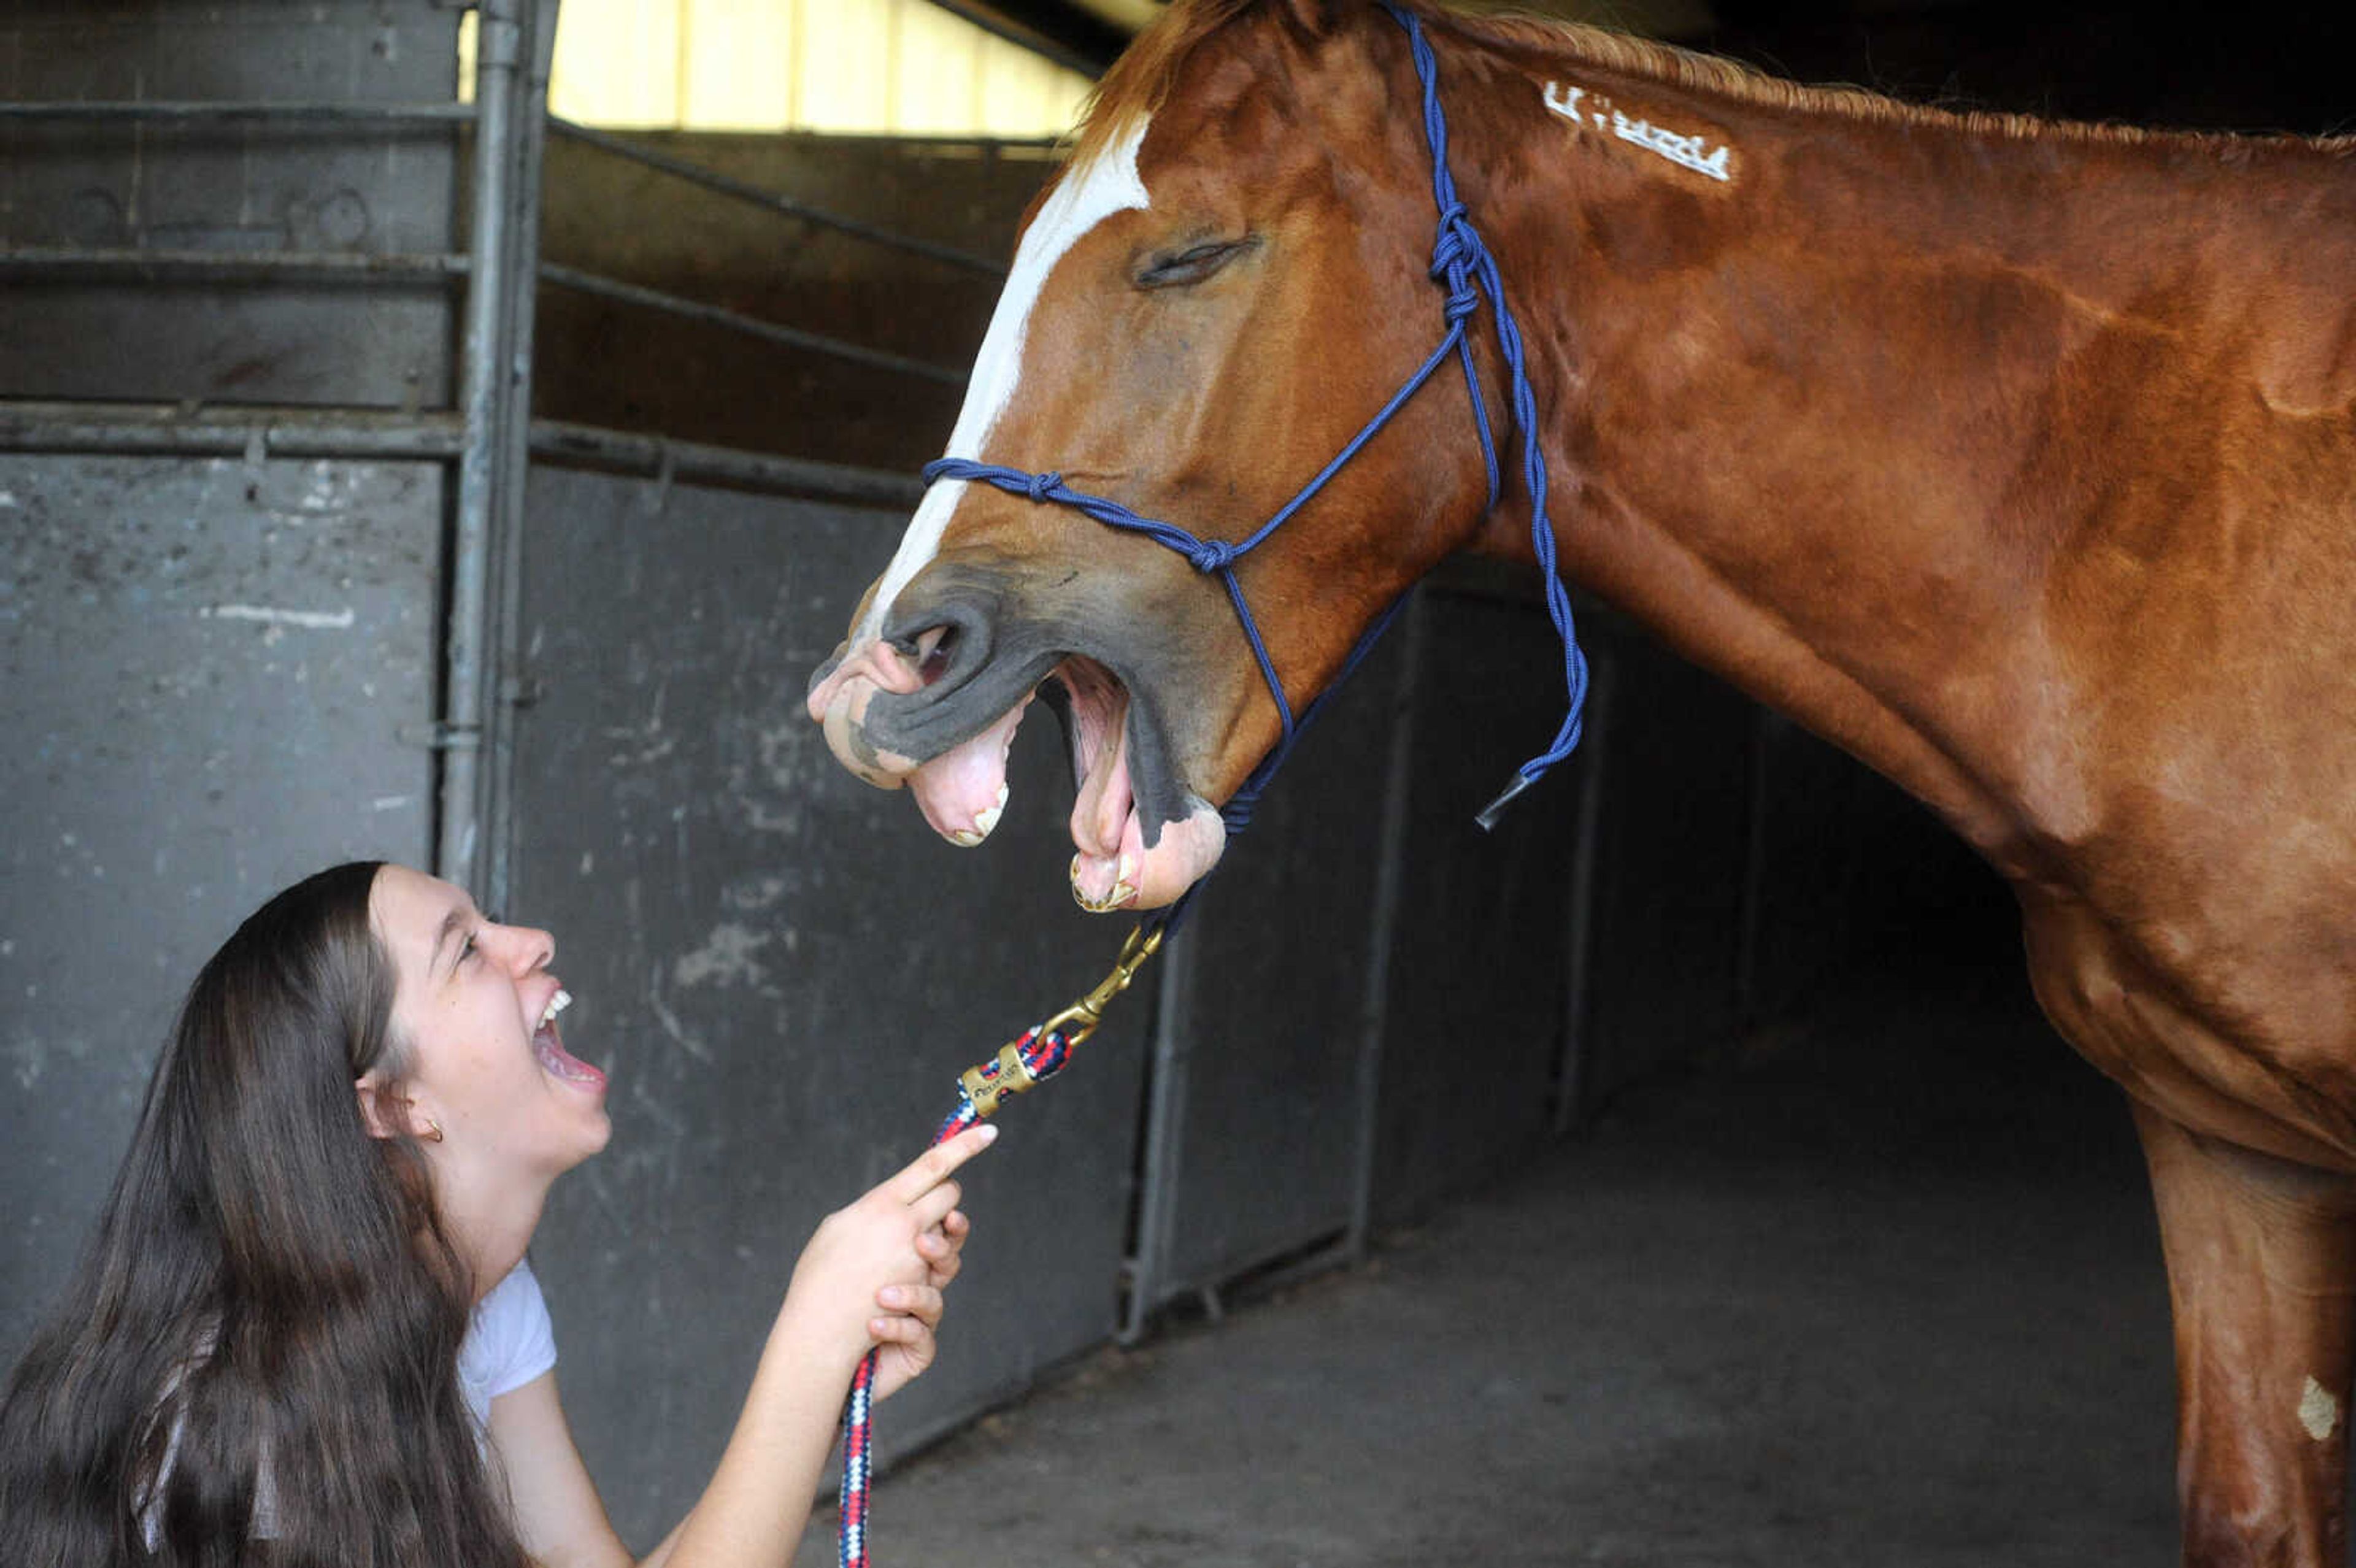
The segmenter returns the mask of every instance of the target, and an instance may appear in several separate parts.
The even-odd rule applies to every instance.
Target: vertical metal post
[[[479,0],[470,271],[464,328],[461,408],[465,435],[452,545],[444,679],[441,795],[435,870],[448,880],[472,887],[481,861],[485,772],[480,765],[491,679],[490,579],[494,524],[501,492],[503,405],[511,379],[502,357],[510,293],[507,283],[512,237],[509,192],[520,41],[519,0]]]
[[[529,64],[516,94],[509,163],[509,236],[506,253],[504,342],[498,357],[505,378],[498,436],[498,491],[494,530],[496,661],[490,673],[496,695],[487,712],[484,754],[489,770],[481,836],[486,850],[482,896],[494,910],[513,909],[512,864],[516,836],[513,808],[518,709],[530,698],[521,685],[522,560],[530,450],[530,411],[548,91],[558,17],[558,0],[530,0],[519,57]]]
[[[1594,943],[1594,910],[1612,732],[1612,695],[1616,685],[1614,663],[1608,656],[1591,662],[1584,735],[1579,758],[1582,775],[1577,812],[1566,937],[1567,946],[1560,1051],[1557,1073],[1558,1093],[1551,1125],[1558,1135],[1569,1131],[1583,1113],[1590,1071],[1588,1025]]]
[[[1398,678],[1392,697],[1381,820],[1378,828],[1376,879],[1360,1013],[1360,1041],[1355,1082],[1355,1125],[1349,1221],[1341,1249],[1352,1263],[1364,1257],[1373,1224],[1374,1188],[1378,1152],[1380,1097],[1390,971],[1402,891],[1410,803],[1416,696],[1428,634],[1428,590],[1419,589],[1402,613]]]
[[[1140,1179],[1138,1231],[1129,1269],[1129,1296],[1118,1339],[1125,1346],[1141,1339],[1168,1269],[1169,1239],[1174,1218],[1180,1148],[1187,1093],[1187,1059],[1191,1052],[1198,919],[1170,933],[1162,950],[1147,1104],[1143,1168]]]

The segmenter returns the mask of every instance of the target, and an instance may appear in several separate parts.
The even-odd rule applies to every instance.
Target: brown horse
[[[1456,181],[1526,333],[1563,571],[1732,682],[1837,741],[1932,805],[2019,892],[2036,993],[2061,1032],[2130,1093],[2156,1190],[2176,1316],[2187,1562],[2342,1563],[2356,1259],[2356,143],[2170,135],[1931,112],[1851,91],[1806,89],[1576,26],[1419,14],[1437,57]],[[1207,539],[1242,538],[1323,465],[1439,338],[1430,156],[1403,27],[1366,0],[1183,0],[1108,74],[1073,159],[1031,219],[948,452],[1064,479]],[[910,784],[937,830],[974,844],[998,821],[1012,731],[1043,678],[1068,702],[1078,778],[1074,889],[1092,908],[1166,903],[1218,858],[1221,803],[1279,736],[1279,711],[1227,596],[1177,553],[1028,496],[954,479],[936,484],[809,699],[839,756],[873,783]],[[1436,377],[1298,517],[1233,569],[1294,705],[1326,688],[1368,620],[1447,553],[1464,548],[1529,560],[1529,495],[1512,480],[1493,509],[1462,378]],[[1473,335],[1490,417],[1506,421],[1495,333]]]

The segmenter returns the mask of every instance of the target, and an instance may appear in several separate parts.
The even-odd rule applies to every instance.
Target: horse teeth
[[[964,829],[953,831],[948,836],[951,842],[962,848],[974,848],[982,843],[988,832],[988,826],[983,826],[977,829]]]
[[[1124,856],[1120,864],[1119,874],[1108,894],[1102,899],[1092,898],[1084,891],[1080,883],[1082,857],[1076,853],[1071,863],[1070,873],[1073,895],[1077,905],[1090,912],[1107,912],[1122,907],[1136,897],[1139,890],[1126,879],[1133,872],[1132,857]]]
[[[1001,789],[1001,804],[978,813],[975,818],[976,842],[991,834],[1002,817],[1004,793]]]

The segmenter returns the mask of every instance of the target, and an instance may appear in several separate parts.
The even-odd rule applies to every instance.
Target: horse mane
[[[1736,61],[1561,18],[1512,14],[1476,16],[1401,0],[1417,16],[1472,42],[1519,52],[1535,52],[1750,105],[1872,123],[1945,129],[1977,137],[2135,145],[2159,143],[2206,146],[2230,158],[2264,143],[2297,144],[2341,155],[2356,153],[2356,135],[2317,137],[2167,131],[2128,125],[2046,119],[2028,114],[1915,104],[1850,85],[1804,85]],[[1192,52],[1212,36],[1265,5],[1269,0],[1179,0],[1125,51],[1098,82],[1077,128],[1073,163],[1079,166],[1162,105]]]
[[[1553,17],[1505,14],[1482,16],[1442,11],[1437,19],[1476,42],[1554,54],[1567,52],[1586,64],[1751,105],[1874,123],[1954,130],[1969,135],[2016,140],[2051,140],[2128,145],[2165,143],[2244,150],[2257,143],[2298,144],[2338,153],[2356,152],[2356,137],[2178,131],[2113,123],[2078,122],[2023,113],[1912,103],[1858,86],[1803,84],[1731,59]]]
[[[1167,98],[1183,64],[1205,40],[1262,3],[1257,0],[1180,0],[1143,31],[1114,61],[1089,96],[1076,129],[1073,166],[1082,170],[1099,150],[1118,141],[1141,120],[1156,111]]]

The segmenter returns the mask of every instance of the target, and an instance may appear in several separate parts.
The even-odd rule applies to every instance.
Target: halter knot
[[[1049,498],[1049,493],[1064,485],[1064,477],[1058,470],[1028,475],[1024,483],[1024,492],[1030,501],[1042,504]]]
[[[1442,315],[1451,325],[1470,316],[1479,306],[1479,295],[1473,276],[1480,257],[1484,253],[1483,244],[1469,220],[1467,210],[1461,202],[1452,202],[1440,212],[1429,274],[1434,280],[1445,283],[1449,289]]]
[[[1232,542],[1222,540],[1203,540],[1197,539],[1183,552],[1197,571],[1207,574],[1229,568],[1241,553]]]

